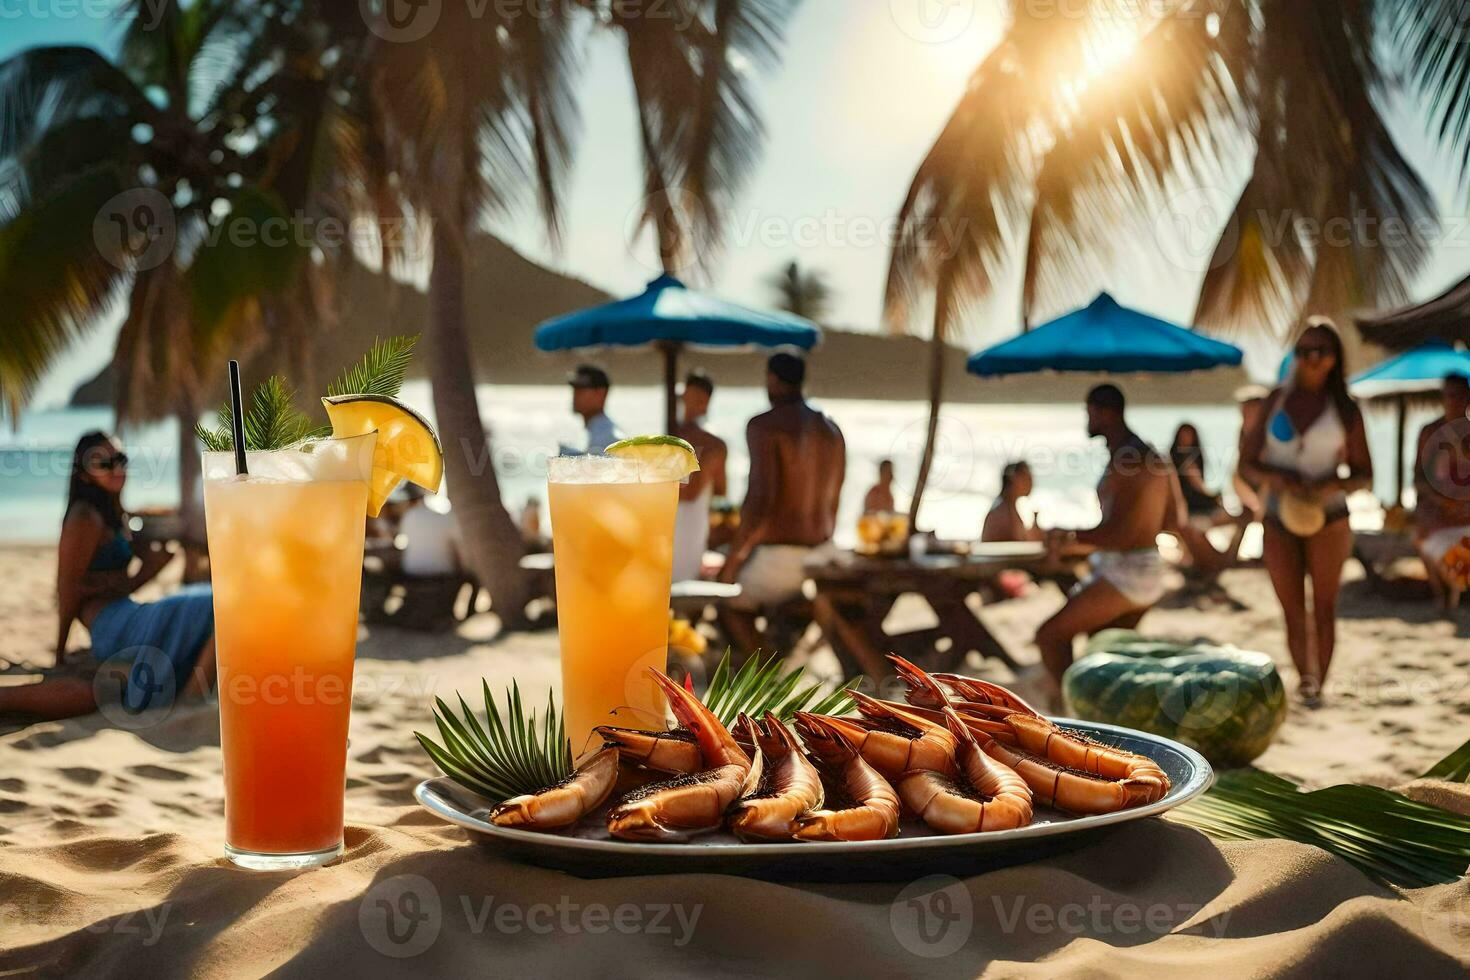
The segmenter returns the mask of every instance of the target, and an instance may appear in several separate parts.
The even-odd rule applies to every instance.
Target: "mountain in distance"
[[[662,360],[648,350],[611,350],[546,354],[536,350],[531,339],[536,326],[547,318],[610,301],[613,297],[594,286],[531,261],[497,238],[483,234],[472,243],[466,297],[476,380],[507,385],[560,384],[575,365],[589,361],[603,365],[617,385],[662,385]],[[822,343],[810,354],[809,390],[815,397],[917,401],[927,400],[929,354],[927,339],[824,327]],[[422,291],[355,263],[348,266],[338,287],[339,321],[314,339],[313,363],[328,366],[352,363],[378,337],[416,332],[424,335],[420,356],[415,357],[410,375],[423,378],[429,358],[428,300]],[[965,373],[966,350],[950,345],[945,356],[945,400],[950,402],[1033,403],[1078,402],[1100,376],[1048,374],[981,380]],[[1249,380],[1241,370],[1235,369],[1180,375],[1138,375],[1120,379],[1133,401],[1156,404],[1229,403],[1232,391]],[[701,366],[720,386],[755,387],[763,385],[765,352],[717,353],[690,351],[681,356],[680,370]],[[76,389],[71,405],[110,405],[112,381],[109,367]],[[246,363],[247,382],[270,372],[288,368],[268,346]],[[207,403],[224,395],[223,386]]]

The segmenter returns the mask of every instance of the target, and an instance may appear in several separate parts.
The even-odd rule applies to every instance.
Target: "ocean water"
[[[1048,526],[1080,525],[1098,518],[1093,489],[1106,457],[1102,445],[1085,437],[1085,413],[1080,405],[961,405],[944,408],[934,469],[921,521],[947,537],[974,537],[997,490],[1001,467],[1009,460],[1027,458],[1034,470],[1036,489],[1030,503]],[[92,428],[113,429],[111,413],[104,409],[56,409],[24,414],[17,430],[0,433],[0,543],[52,543],[59,527],[72,448],[80,434]],[[566,387],[481,386],[478,402],[491,434],[492,457],[508,505],[516,511],[530,498],[545,500],[546,459],[562,444],[580,445],[580,421],[571,414]],[[916,474],[927,422],[927,406],[920,402],[818,399],[815,403],[829,413],[843,430],[848,446],[848,469],[842,497],[839,540],[851,544],[863,496],[874,481],[879,459],[895,460],[901,503]],[[1135,430],[1164,450],[1178,424],[1188,420],[1199,428],[1206,451],[1207,481],[1228,491],[1228,475],[1233,471],[1239,420],[1235,406],[1138,406],[1128,413]],[[176,431],[172,421],[124,430],[120,434],[131,461],[124,502],[130,509],[178,504]],[[753,389],[717,390],[707,425],[730,444],[730,492],[737,501],[743,495],[748,469],[743,430],[749,418],[768,407],[764,393]],[[655,431],[662,425],[661,388],[614,388],[608,411],[626,433]],[[1393,419],[1370,412],[1369,433],[1378,472],[1377,493],[1382,499],[1392,494]],[[433,419],[430,391],[425,382],[411,382],[402,393],[406,401]],[[1411,436],[1429,416],[1410,418]]]

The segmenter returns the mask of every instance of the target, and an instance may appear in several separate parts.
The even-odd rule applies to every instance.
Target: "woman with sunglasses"
[[[1353,540],[1348,520],[1348,494],[1372,486],[1372,465],[1361,411],[1348,392],[1341,337],[1330,320],[1314,317],[1298,340],[1290,380],[1272,394],[1245,436],[1241,471],[1265,490],[1264,559],[1284,612],[1289,650],[1299,675],[1299,696],[1311,707],[1319,703],[1335,644],[1336,606],[1343,565],[1352,552]],[[1309,613],[1306,583],[1311,580],[1311,605]]]
[[[127,670],[125,705],[136,712],[161,696],[169,704],[177,694],[203,694],[212,687],[215,672],[212,595],[207,586],[191,586],[155,602],[138,603],[130,595],[157,576],[173,557],[161,548],[135,551],[120,496],[127,479],[128,457],[107,434],[95,431],[83,434],[74,451],[58,552],[58,593],[59,625],[56,645],[57,663],[62,663],[73,622],[79,622],[90,631],[93,658]],[[29,686],[0,688],[0,711],[47,719],[69,717],[97,710],[95,688],[92,677],[60,676]]]

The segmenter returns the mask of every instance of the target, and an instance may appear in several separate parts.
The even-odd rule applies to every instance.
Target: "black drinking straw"
[[[237,472],[238,475],[248,475],[248,470],[243,422],[243,412],[241,382],[238,361],[231,359],[229,363],[229,376],[232,413],[233,440]]]

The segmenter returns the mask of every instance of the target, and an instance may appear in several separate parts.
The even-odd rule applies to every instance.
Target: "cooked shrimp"
[[[1161,800],[1171,787],[1168,777],[1151,758],[1102,744],[1081,734],[1061,728],[1045,718],[1014,712],[999,722],[969,720],[970,726],[985,729],[1002,726],[1011,739],[994,738],[984,746],[987,753],[1016,770],[1031,788],[1037,800],[1074,814],[1108,813]]]
[[[1032,793],[1017,772],[988,756],[962,718],[949,707],[944,712],[950,732],[956,737],[961,775],[958,779],[934,772],[916,771],[905,774],[899,782],[899,791],[905,803],[933,829],[948,834],[972,833],[1016,828],[1030,823],[1032,816]]]
[[[987,681],[947,674],[931,676],[901,658],[893,657],[899,673],[910,688],[908,697],[926,705],[951,701],[970,730],[981,733],[984,751],[1016,771],[1026,782],[1037,800],[1072,813],[1085,814],[1105,813],[1156,801],[1167,793],[1170,783],[1165,773],[1148,757],[1111,747],[1052,723],[1010,690]],[[967,699],[957,703],[942,689],[941,684]]]
[[[757,785],[737,802],[731,816],[730,825],[732,831],[743,840],[788,840],[792,838],[795,820],[823,805],[824,789],[819,772],[806,757],[794,735],[774,714],[768,711],[762,725],[742,714],[738,728],[757,745],[762,759],[762,775]]]
[[[814,841],[854,841],[887,839],[897,835],[901,808],[899,798],[890,784],[860,754],[849,738],[825,718],[798,711],[796,725],[816,761],[827,792],[825,802],[831,809],[816,809],[796,820],[795,835],[798,839]],[[838,801],[850,801],[852,805],[834,806]]]
[[[662,688],[678,721],[692,731],[701,754],[702,771],[638,788],[620,799],[608,816],[608,829],[614,836],[632,841],[681,841],[694,834],[718,829],[728,808],[743,792],[749,777],[759,777],[759,770],[715,716],[692,694],[653,668],[649,672]]]
[[[652,732],[608,726],[600,726],[594,730],[605,744],[617,748],[620,759],[624,764],[640,766],[657,772],[680,774],[698,772],[702,766],[701,754],[693,732],[686,728],[681,727],[661,732]]]
[[[612,749],[604,749],[593,756],[575,771],[556,784],[538,792],[506,800],[491,811],[490,822],[497,826],[541,831],[558,829],[570,826],[601,805],[612,792],[619,773],[618,753]]]
[[[891,780],[914,768],[952,774],[956,771],[954,759],[955,739],[944,727],[916,712],[894,704],[877,700],[854,691],[853,696],[866,720],[826,717],[822,718],[849,739],[858,751],[880,774]]]

